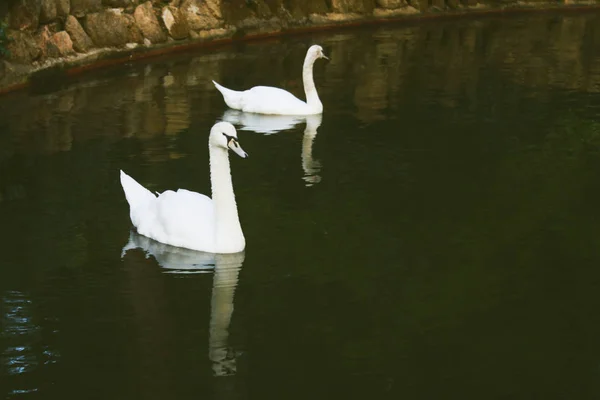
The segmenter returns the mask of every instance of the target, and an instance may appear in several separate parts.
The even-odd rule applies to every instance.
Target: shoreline
[[[521,14],[534,14],[553,13],[560,14],[594,12],[600,12],[600,3],[587,2],[576,4],[542,3],[522,3],[499,7],[481,5],[452,10],[447,10],[420,12],[416,10],[408,12],[398,12],[394,15],[384,16],[347,14],[345,19],[343,14],[331,14],[319,15],[319,19],[308,24],[286,27],[270,31],[244,32],[244,28],[234,29],[215,29],[203,38],[189,39],[158,44],[121,48],[107,47],[94,49],[86,53],[66,57],[47,60],[41,65],[16,65],[6,62],[13,70],[7,75],[13,74],[6,83],[0,83],[0,95],[25,89],[31,86],[35,81],[52,77],[68,77],[80,75],[86,72],[135,61],[154,58],[170,54],[183,53],[194,49],[216,47],[238,42],[254,41],[320,32],[349,29],[369,26],[395,24],[407,25],[435,20],[446,21],[465,19],[517,16]]]

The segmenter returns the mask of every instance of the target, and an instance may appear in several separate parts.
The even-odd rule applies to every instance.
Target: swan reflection
[[[322,181],[319,173],[321,169],[321,165],[319,161],[314,159],[312,153],[314,140],[317,134],[317,130],[320,126],[322,122],[322,115],[297,116],[277,115],[268,115],[252,113],[247,113],[235,110],[227,109],[221,119],[240,127],[238,129],[244,131],[251,131],[268,135],[291,129],[302,123],[306,124],[303,138],[301,155],[304,174],[303,179],[306,183],[306,186],[311,186]]]
[[[200,252],[168,245],[150,239],[132,231],[128,242],[122,250],[122,257],[124,257],[128,250],[139,248],[146,252],[146,258],[153,256],[161,267],[172,273],[201,273],[214,272],[211,302],[211,316],[209,326],[209,356],[215,376],[235,375],[236,371],[236,351],[228,346],[229,328],[234,308],[234,294],[238,283],[239,275],[245,256],[244,252],[229,254],[215,254]]]

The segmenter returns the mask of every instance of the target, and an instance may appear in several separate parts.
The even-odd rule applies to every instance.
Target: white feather
[[[131,222],[140,234],[162,243],[194,250],[215,253],[235,253],[245,249],[245,240],[239,220],[231,178],[228,151],[229,147],[245,158],[247,155],[237,143],[237,134],[232,124],[221,121],[213,126],[209,139],[211,181],[213,198],[181,188],[176,191],[168,190],[156,196],[121,170],[121,183],[130,207]],[[227,136],[236,138],[234,145]]]
[[[305,102],[299,99],[292,94],[282,89],[268,86],[257,86],[245,91],[237,91],[229,89],[219,84],[213,80],[214,85],[221,93],[227,106],[233,109],[254,113],[277,115],[308,115],[321,114],[323,111],[323,106],[319,98],[313,79],[313,65],[317,58],[327,58],[323,53],[321,46],[313,45],[308,49],[303,66],[303,81],[305,93],[307,101]]]

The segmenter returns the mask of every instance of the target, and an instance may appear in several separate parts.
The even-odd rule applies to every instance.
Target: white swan
[[[318,45],[313,45],[308,50],[304,61],[303,70],[303,83],[307,101],[305,102],[299,99],[287,91],[279,88],[264,86],[257,86],[245,91],[235,91],[224,87],[213,80],[214,85],[222,94],[225,102],[230,108],[248,112],[263,114],[284,115],[306,115],[321,114],[323,110],[323,106],[317,93],[313,78],[313,64],[319,58],[329,59],[323,53],[322,47]]]
[[[228,150],[232,150],[244,159],[249,155],[240,147],[234,126],[227,122],[219,122],[212,127],[209,138],[210,174],[212,190],[212,199],[202,194],[181,189],[176,192],[169,190],[157,196],[142,186],[122,171],[120,174],[122,187],[130,207],[130,217],[133,224],[140,234],[169,245],[213,253],[237,253],[245,249],[245,240],[240,224],[231,177]]]

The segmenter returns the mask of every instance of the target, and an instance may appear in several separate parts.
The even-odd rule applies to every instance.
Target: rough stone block
[[[167,41],[167,36],[160,25],[150,1],[137,6],[133,15],[137,25],[141,31],[144,37],[152,43],[161,43]]]
[[[95,46],[91,39],[84,30],[76,18],[71,15],[67,17],[65,24],[65,30],[69,35],[73,43],[73,48],[78,52],[84,53]]]
[[[129,43],[143,43],[143,36],[140,30],[135,23],[134,17],[114,9],[111,10],[90,14],[85,17],[84,28],[86,32],[97,46],[119,47]]]
[[[190,29],[184,13],[181,12],[180,9],[169,6],[163,7],[161,16],[164,24],[168,31],[170,35],[173,39],[180,40],[187,38],[189,35]]]
[[[12,29],[19,30],[35,30],[39,25],[39,18],[41,10],[41,4],[39,0],[17,0],[10,10],[9,17],[9,25]]]
[[[87,14],[97,12],[102,9],[102,5],[101,0],[71,0],[70,9],[71,14],[77,17],[82,17]]]

